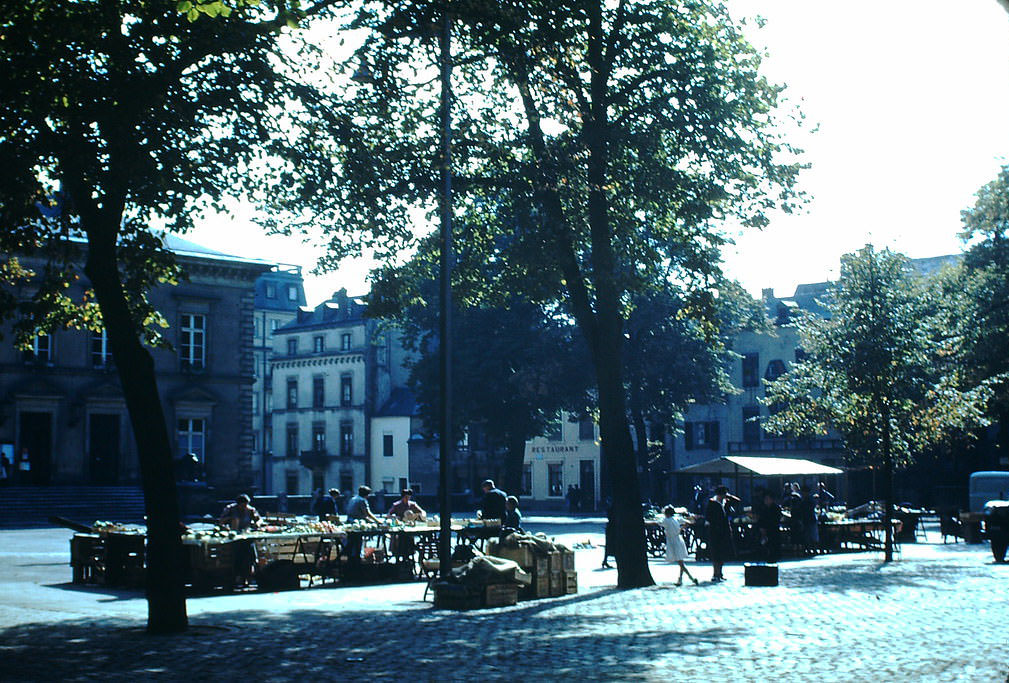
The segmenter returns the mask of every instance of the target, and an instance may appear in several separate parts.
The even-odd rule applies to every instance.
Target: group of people
[[[19,485],[27,485],[32,483],[32,464],[30,454],[28,448],[23,448],[19,454],[15,456],[13,463],[6,453],[0,453],[0,485],[6,485],[10,484]]]

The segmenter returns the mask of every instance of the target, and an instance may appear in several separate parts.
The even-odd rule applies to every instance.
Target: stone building
[[[408,471],[398,465],[405,455],[409,430],[388,422],[394,416],[383,410],[393,398],[394,391],[405,386],[407,371],[397,333],[364,316],[367,306],[361,298],[347,296],[346,290],[340,290],[329,300],[313,308],[300,308],[294,320],[274,332],[273,354],[269,363],[273,399],[271,417],[273,437],[272,455],[268,459],[269,492],[299,494],[335,486],[347,492],[366,482],[378,490],[384,483],[372,477],[372,461],[378,452],[398,464],[376,468],[381,480],[392,479],[394,490]]]
[[[194,452],[200,459],[207,483],[226,492],[249,486],[253,479],[252,381],[253,367],[252,336],[255,282],[272,264],[216,252],[171,235],[166,242],[189,276],[177,285],[157,287],[148,296],[170,325],[164,334],[175,350],[151,349],[168,428],[175,440],[176,456]],[[138,461],[126,406],[104,332],[68,330],[37,336],[28,352],[13,348],[9,328],[0,347],[0,449],[9,454],[27,449],[32,463],[32,484],[133,485],[139,482]]]

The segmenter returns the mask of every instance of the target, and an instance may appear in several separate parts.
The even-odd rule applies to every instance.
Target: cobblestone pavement
[[[754,681],[787,677],[793,681],[1007,681],[1009,670],[1009,565],[995,565],[986,546],[930,543],[906,544],[898,561],[884,567],[877,554],[846,554],[782,563],[779,588],[745,588],[740,565],[726,567],[726,583],[673,588],[674,567],[656,560],[652,566],[656,587],[626,591],[614,590],[615,570],[598,570],[602,552],[597,548],[577,551],[580,594],[524,603],[512,607],[461,613],[436,610],[422,601],[423,583],[361,588],[312,589],[290,593],[206,597],[189,600],[192,629],[179,637],[149,637],[143,633],[146,604],[136,593],[71,588],[66,560],[68,533],[54,530],[0,531],[0,680],[190,679],[195,680],[389,679],[406,677],[417,680],[541,679],[550,676],[602,680],[709,680]],[[583,523],[554,529],[566,541],[600,541],[599,528]],[[710,578],[710,567],[690,565],[701,580]]]

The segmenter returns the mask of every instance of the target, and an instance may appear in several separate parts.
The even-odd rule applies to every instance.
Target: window
[[[297,495],[300,493],[299,488],[299,474],[297,470],[287,470],[285,473],[285,492],[289,495]]]
[[[253,430],[252,434],[253,442],[253,452],[257,453],[260,452],[260,434],[258,430]]]
[[[353,427],[352,423],[342,423],[340,426],[340,455],[346,457],[353,455]]]
[[[312,428],[312,450],[317,453],[326,453],[326,432],[325,423],[313,423]]]
[[[520,496],[532,496],[532,463],[528,463],[523,465]]]
[[[296,378],[289,378],[287,381],[287,409],[296,409],[298,404],[298,382]]]
[[[393,435],[390,433],[384,433],[383,436],[383,457],[393,457],[394,453]]]
[[[341,343],[340,347],[342,351],[347,351],[351,349],[351,333],[345,333],[341,335]]]
[[[299,440],[298,425],[295,423],[288,423],[286,429],[286,442],[285,455],[289,458],[297,457],[299,449]]]
[[[548,463],[548,495],[551,497],[561,497],[564,495],[563,482],[563,463]]]
[[[289,338],[287,341],[287,355],[292,356],[296,355],[298,351],[298,340],[295,336],[295,338]]]
[[[585,441],[593,441],[595,437],[594,426],[595,428],[594,422],[590,419],[583,419],[579,421],[579,439]]]
[[[719,422],[685,422],[685,444],[686,450],[704,449],[713,450],[717,450],[720,444],[719,435]]]
[[[759,407],[754,406],[742,407],[742,431],[744,444],[757,444],[760,440],[760,422],[755,418],[759,417]]]
[[[280,326],[280,320],[276,319],[272,319],[268,322],[270,322],[270,329],[271,333],[278,329]]]
[[[547,427],[546,438],[551,441],[562,441],[562,424],[560,420],[553,420]]]
[[[185,418],[177,420],[177,439],[178,455],[182,456],[191,453],[195,453],[201,462],[205,462],[205,443],[206,421],[202,419]]]
[[[759,353],[746,353],[742,360],[742,384],[744,388],[755,387],[759,386]]]
[[[23,352],[23,360],[27,362],[48,363],[52,363],[52,340],[49,335],[41,334],[34,337],[31,342],[31,346]]]
[[[271,299],[276,299],[276,285],[273,283],[266,283],[266,298]]]
[[[353,473],[347,470],[342,470],[339,475],[340,481],[339,489],[343,492],[349,492],[353,491]]]
[[[298,299],[298,292],[296,286],[288,284],[287,287],[287,296],[289,301],[296,302]]]
[[[312,481],[311,490],[313,491],[326,491],[325,482],[325,473],[321,470],[312,470],[311,481]]]
[[[786,372],[785,363],[779,359],[774,359],[769,362],[765,374],[765,378],[770,381],[773,381],[777,379]]]
[[[180,342],[179,347],[181,358],[182,369],[201,370],[205,368],[206,319],[204,315],[190,314],[182,314],[181,319]]]
[[[314,409],[318,410],[323,408],[325,400],[324,383],[324,377],[315,377],[313,380],[313,400],[312,404]]]
[[[382,478],[382,490],[386,493],[394,493],[395,482],[394,478],[388,477],[390,478]]]
[[[272,437],[272,430],[266,427],[263,432],[263,448],[264,452],[268,452],[272,451],[273,444]]]
[[[353,393],[352,382],[352,376],[348,375],[341,375],[340,398],[340,402],[341,406],[351,406],[352,404]]]
[[[325,349],[324,336],[314,336],[313,339],[313,353],[322,353]]]
[[[252,393],[252,409],[253,415],[260,415],[260,397],[258,393]]]
[[[108,347],[107,331],[103,329],[97,332],[92,331],[91,336],[91,359],[93,367],[106,367],[111,364],[111,353]]]

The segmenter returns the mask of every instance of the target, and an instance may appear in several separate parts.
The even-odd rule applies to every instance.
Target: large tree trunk
[[[184,572],[179,509],[169,435],[156,383],[153,359],[141,343],[139,331],[129,311],[119,274],[116,252],[115,231],[88,226],[88,254],[85,271],[95,291],[124,394],[136,443],[144,491],[147,522],[147,569],[146,592],[148,603],[148,633],[167,633],[184,631],[188,624],[184,587]]]
[[[507,448],[504,465],[503,489],[511,495],[518,495],[522,488],[522,479],[526,439],[523,435],[513,436],[507,440]]]
[[[596,326],[589,342],[598,383],[601,439],[614,493],[613,522],[618,530],[613,550],[618,566],[618,586],[624,588],[643,587],[655,584],[649,572],[636,459],[629,431],[623,371],[623,322],[620,312],[620,288],[617,283],[618,266],[613,246],[614,232],[609,220],[607,190],[609,167],[609,132],[607,95],[609,68],[605,63],[601,0],[596,0],[588,5],[588,60],[590,68],[590,111],[584,125],[583,138],[587,148],[588,212],[591,246],[591,277],[596,293]]]

